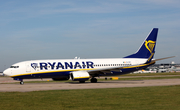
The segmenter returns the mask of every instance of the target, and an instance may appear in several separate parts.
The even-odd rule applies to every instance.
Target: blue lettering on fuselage
[[[89,62],[91,61],[87,62],[86,61],[87,67],[88,68],[93,68],[93,62]]]
[[[75,63],[71,62],[46,62],[48,63],[43,62],[39,63],[40,67],[40,70],[48,70],[48,67],[53,70],[56,69],[81,69],[90,68],[94,68],[93,65],[94,63],[90,61],[86,61],[88,62],[73,62]]]
[[[73,65],[72,62],[67,63],[69,62],[65,62],[65,68],[68,69],[73,69]]]
[[[54,61],[52,65],[49,61],[48,63],[51,67],[51,69],[54,69],[55,65],[55,63]]]
[[[40,63],[40,69],[43,70],[43,67],[46,71],[47,69],[47,63]]]
[[[77,67],[81,68],[82,68],[82,67],[79,62],[75,62],[74,69],[79,68]]]
[[[82,62],[82,67],[85,68],[86,66],[85,62]]]
[[[61,62],[58,62],[56,70],[57,69],[61,68],[64,69],[64,67]]]

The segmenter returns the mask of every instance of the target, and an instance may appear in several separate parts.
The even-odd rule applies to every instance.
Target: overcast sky
[[[178,57],[162,61],[169,63],[174,60],[176,63],[180,63],[180,15],[179,11],[180,9],[180,0],[134,0],[136,1],[128,0],[0,0],[0,53],[0,71],[2,71],[15,63],[22,61],[40,59],[62,59],[66,58],[70,59],[77,56],[83,58],[118,58],[126,56],[133,53],[137,50],[151,30],[154,28],[159,28],[158,38],[156,50],[155,58],[159,58],[171,56],[176,56]]]

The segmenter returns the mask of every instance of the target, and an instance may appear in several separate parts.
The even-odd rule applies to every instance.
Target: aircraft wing
[[[91,74],[90,75],[97,73],[96,74],[98,73],[101,74],[107,73],[111,73],[111,71],[121,71],[119,70],[124,68],[122,67],[113,67],[109,68],[103,68],[91,70],[86,71]]]
[[[122,70],[127,69],[132,69],[145,67],[155,63],[153,60],[152,62],[151,62],[147,64],[133,65],[125,66],[121,67],[123,66],[119,67],[102,68],[98,69],[90,70],[86,71],[91,75],[96,74],[103,74],[115,72],[122,72]]]
[[[115,72],[120,72],[125,69],[129,69],[142,68],[144,67],[145,68],[148,66],[153,64],[157,61],[171,58],[176,57],[174,56],[170,56],[172,57],[167,57],[158,59],[154,59],[149,63],[142,64],[136,65],[125,66],[121,67],[123,66],[119,67],[115,67],[103,68],[90,70],[86,71],[91,75],[96,74],[102,74],[111,73],[112,71]]]

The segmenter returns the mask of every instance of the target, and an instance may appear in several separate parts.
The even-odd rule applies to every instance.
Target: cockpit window
[[[9,68],[19,68],[19,66],[12,66]]]

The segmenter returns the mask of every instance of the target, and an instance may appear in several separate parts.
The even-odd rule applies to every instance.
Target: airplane
[[[156,61],[165,59],[169,58],[173,58],[172,57],[168,57],[159,59],[153,59],[155,52],[156,43],[158,31],[158,28],[153,28],[152,30],[140,47],[136,53],[127,56],[122,58],[112,58],[90,59],[82,59],[78,58],[72,59],[65,59],[43,60],[37,60],[25,61],[14,64],[3,72],[4,74],[11,77],[15,80],[21,81],[20,82],[21,86],[22,85],[24,84],[23,79],[47,78],[51,78],[54,80],[67,80],[78,81],[81,83],[86,83],[84,82],[90,79],[91,83],[95,83],[97,82],[97,78],[95,77],[103,76],[107,76],[120,75],[125,74],[144,69],[151,65],[155,64]]]

